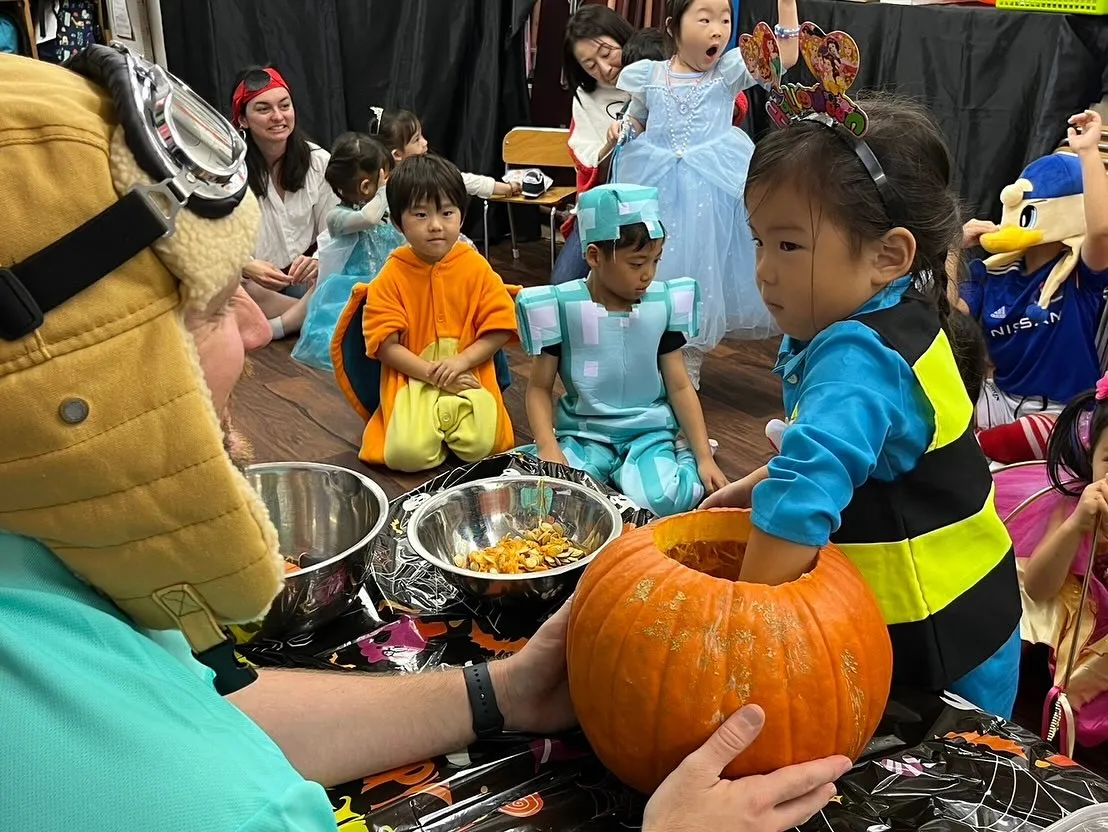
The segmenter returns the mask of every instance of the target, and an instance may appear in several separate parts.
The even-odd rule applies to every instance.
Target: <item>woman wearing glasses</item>
[[[262,207],[262,224],[254,259],[243,270],[247,290],[269,318],[275,339],[299,331],[307,306],[301,299],[311,290],[318,274],[318,260],[314,257],[318,235],[325,229],[325,217],[338,200],[323,176],[330,158],[328,152],[305,138],[298,129],[289,85],[274,68],[251,68],[240,73],[233,92],[231,104],[232,122],[242,131],[246,141],[249,185]]]

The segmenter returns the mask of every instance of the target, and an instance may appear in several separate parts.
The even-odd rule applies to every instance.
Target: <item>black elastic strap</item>
[[[215,672],[214,686],[219,695],[226,696],[248,686],[257,679],[257,672],[236,653],[234,641],[229,635],[225,641],[201,653],[194,654],[196,659]]]
[[[43,316],[89,287],[165,235],[169,227],[167,220],[141,192],[131,191],[114,204],[59,240],[20,263],[0,269],[0,338],[9,341],[20,340],[42,325]]]
[[[469,700],[473,717],[473,730],[478,739],[485,739],[499,735],[503,731],[504,719],[499,709],[487,664],[483,662],[465,667],[463,671]]]
[[[903,204],[874,152],[864,140],[856,136],[843,125],[824,113],[814,113],[804,117],[822,124],[830,129],[852,149],[862,163],[877,189],[889,219],[894,227],[905,217]]]

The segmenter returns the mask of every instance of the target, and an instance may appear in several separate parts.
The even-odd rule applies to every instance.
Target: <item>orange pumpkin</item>
[[[572,603],[567,642],[570,693],[580,724],[600,760],[626,784],[651,793],[678,764],[708,738],[726,717],[747,703],[763,707],[767,721],[759,738],[725,770],[728,778],[764,772],[835,753],[857,758],[875,731],[888,698],[892,672],[892,648],[878,604],[856,569],[833,545],[822,549],[813,568],[794,582],[772,587],[735,581],[751,526],[747,510],[716,509],[675,516],[627,533],[607,546],[585,570]]]

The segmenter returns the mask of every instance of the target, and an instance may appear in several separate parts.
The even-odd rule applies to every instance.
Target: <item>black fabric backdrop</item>
[[[503,172],[501,141],[512,126],[530,123],[523,48],[524,30],[532,0],[483,0],[474,3],[443,0],[161,0],[168,68],[227,113],[235,75],[246,65],[271,63],[281,71],[292,89],[299,124],[313,140],[326,147],[345,129],[366,130],[371,106],[409,108],[420,117],[431,148],[455,162],[462,171],[498,175]],[[480,233],[480,212],[474,204],[466,228],[472,237]],[[516,222],[522,238],[530,236],[524,223]],[[493,237],[506,224],[495,223]]]
[[[799,0],[799,19],[812,21],[828,31],[840,29],[849,33],[859,44],[862,62],[854,89],[885,89],[926,102],[942,126],[955,158],[966,210],[981,218],[1000,219],[999,190],[1014,181],[1027,162],[1054,150],[1065,133],[1066,119],[1100,98],[1100,70],[1066,15],[1008,12],[985,6],[910,6],[843,2],[839,0]],[[750,32],[759,20],[776,23],[776,0],[741,0],[741,31]],[[755,137],[770,126],[762,88],[754,89],[751,112]],[[814,81],[803,63],[789,75],[805,85]]]

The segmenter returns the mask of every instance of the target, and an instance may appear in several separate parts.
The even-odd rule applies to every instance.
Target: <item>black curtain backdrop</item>
[[[530,121],[523,47],[524,30],[533,0],[198,0],[161,0],[168,69],[228,113],[234,78],[240,69],[251,64],[272,64],[280,70],[291,87],[299,125],[312,140],[327,148],[344,130],[366,130],[371,106],[408,108],[419,116],[432,149],[455,162],[461,170],[497,176],[503,173],[501,142],[507,130]],[[472,237],[480,236],[480,204],[473,203],[465,228]],[[499,210],[490,213],[490,235],[495,239],[506,227]],[[536,234],[537,223],[518,222],[516,228],[523,240]],[[532,212],[519,211],[517,221]]]
[[[929,106],[944,131],[956,161],[960,189],[967,211],[978,217],[1000,220],[999,190],[1014,181],[1027,163],[1054,150],[1065,133],[1067,118],[1100,98],[1101,69],[1072,27],[1069,15],[1011,12],[984,6],[912,6],[832,0],[799,0],[799,20],[815,22],[828,32],[838,29],[848,32],[860,46],[862,64],[852,91],[881,89],[915,98]],[[741,0],[741,31],[750,32],[758,21],[776,22],[776,0]],[[771,126],[764,109],[765,95],[759,86],[752,93],[751,115],[755,137]],[[814,81],[802,63],[790,72],[791,80],[810,85]]]

